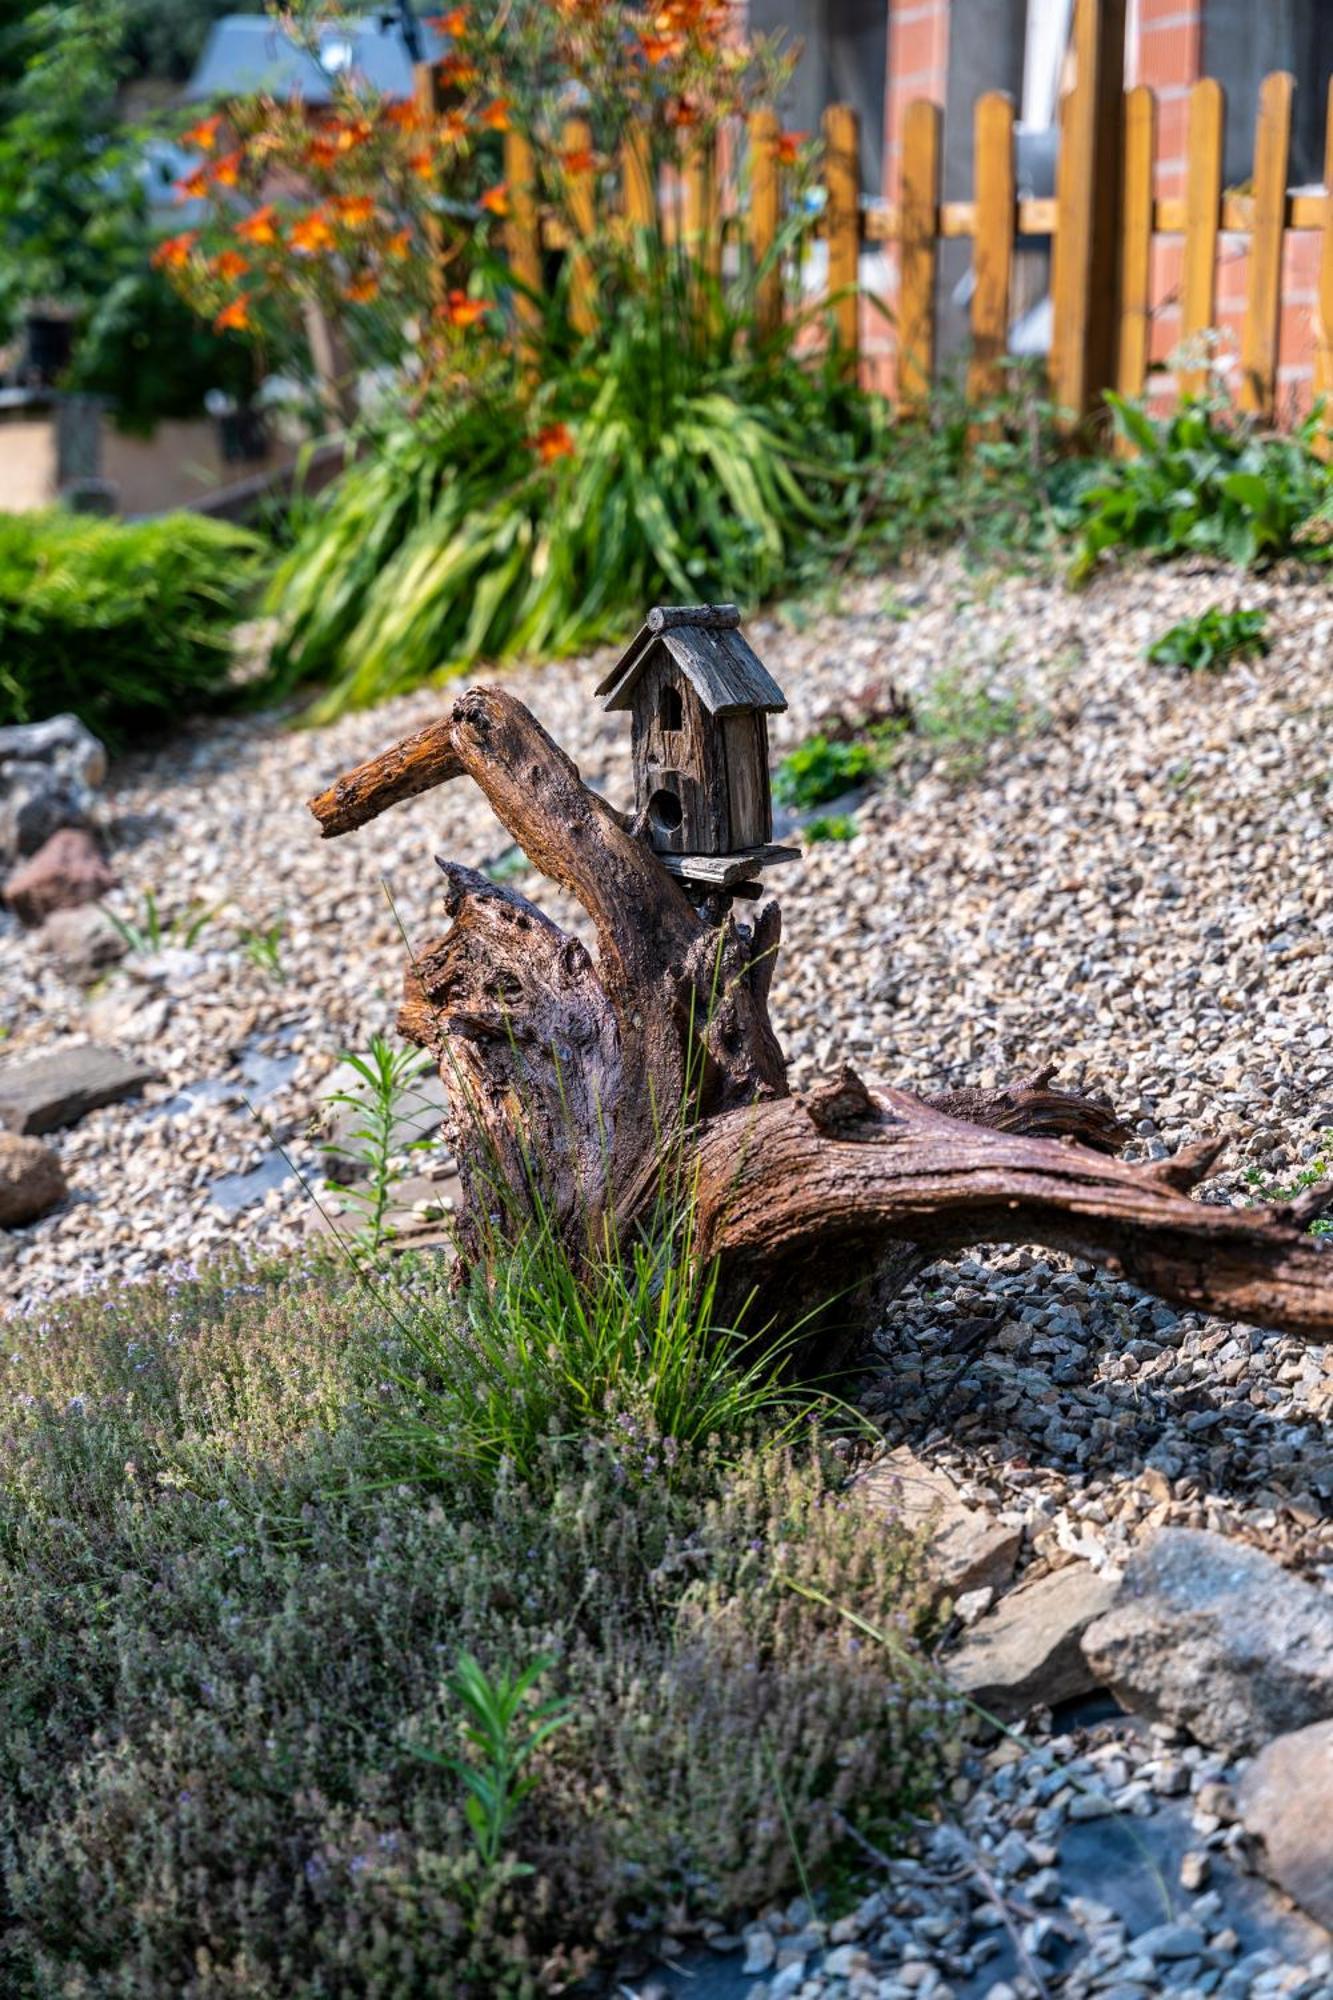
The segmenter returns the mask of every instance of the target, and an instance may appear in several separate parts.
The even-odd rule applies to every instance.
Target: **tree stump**
[[[999,1092],[960,1091],[929,1099],[862,1081],[849,1069],[822,1087],[793,1097],[767,1003],[781,932],[775,901],[743,921],[723,894],[693,903],[628,821],[582,783],[576,767],[519,701],[499,687],[467,691],[449,715],[341,778],[309,803],[325,837],[339,836],[438,783],[469,776],[534,866],[577,898],[596,929],[596,957],[519,893],[442,858],[451,928],[407,968],[400,1030],[436,1057],[451,1103],[450,1133],[468,1200],[459,1231],[464,1255],[478,1255],[502,1182],[511,1227],[542,1206],[578,1261],[595,1245],[626,1240],[651,1211],[667,1172],[695,1195],[696,1254],[717,1264],[726,1310],[749,1302],[746,1326],[783,1329],[807,1318],[802,1346],[834,1366],[895,1290],[938,1254],[986,1242],[1041,1244],[1091,1260],[1175,1304],[1323,1339],[1333,1335],[1333,1254],[1307,1231],[1321,1205],[1319,1189],[1290,1204],[1239,1210],[1189,1199],[1224,1142],[1203,1142],[1160,1162],[1130,1165],[1114,1156],[1126,1134],[1109,1111],[1038,1076]]]

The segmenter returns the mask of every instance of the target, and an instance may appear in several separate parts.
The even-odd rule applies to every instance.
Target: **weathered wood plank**
[[[1123,81],[1126,0],[1076,0],[1074,34],[1076,85],[1069,102],[1064,128],[1058,268],[1059,290],[1054,294],[1053,375],[1057,403],[1079,422],[1098,410],[1103,391],[1115,383],[1116,303],[1120,250],[1118,222],[1122,157]]]
[[[1247,301],[1241,339],[1240,407],[1268,422],[1274,418],[1281,303],[1281,273],[1294,80],[1288,72],[1275,72],[1264,79],[1260,92],[1254,163],[1254,218],[1249,250]]]
[[[750,848],[770,840],[772,829],[769,783],[767,727],[763,714],[749,713],[724,717],[721,725],[729,804],[729,845],[734,848]]]
[[[758,875],[763,869],[802,859],[801,850],[787,846],[769,844],[749,851],[730,855],[703,855],[659,854],[661,865],[678,878],[685,878],[719,888],[727,888]]]

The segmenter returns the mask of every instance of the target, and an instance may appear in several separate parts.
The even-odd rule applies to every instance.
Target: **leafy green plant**
[[[525,1768],[545,1743],[571,1721],[569,1708],[555,1697],[532,1705],[527,1699],[554,1661],[542,1655],[519,1674],[502,1665],[489,1675],[472,1654],[463,1652],[446,1682],[447,1691],[464,1713],[463,1734],[471,1757],[455,1757],[414,1745],[415,1754],[453,1773],[466,1790],[465,1814],[483,1870],[483,1885],[488,1885],[502,1859],[503,1850],[521,1806],[538,1782]],[[533,1873],[530,1863],[511,1863],[508,1875]]]
[[[856,836],[858,830],[856,820],[848,815],[818,816],[807,822],[804,828],[805,837],[812,842],[848,842]]]
[[[55,512],[0,516],[0,723],[23,722],[70,710],[112,742],[145,725],[173,722],[189,707],[216,700],[226,687],[232,664],[231,632],[258,580],[261,542],[246,531],[187,512],[125,523]]]
[[[244,927],[237,932],[237,940],[243,953],[250,963],[269,974],[277,983],[284,983],[286,977],[281,956],[281,948],[285,933],[285,924],[279,919],[262,929],[255,927]]]
[[[780,803],[803,810],[826,802],[877,776],[882,764],[877,744],[865,736],[836,741],[819,732],[783,758],[776,769],[773,782],[774,796]]]
[[[357,1115],[361,1121],[344,1132],[329,1150],[357,1163],[365,1177],[365,1186],[356,1181],[330,1183],[333,1190],[358,1218],[355,1234],[359,1243],[373,1254],[381,1249],[388,1235],[386,1219],[400,1175],[394,1160],[399,1152],[417,1150],[427,1142],[419,1139],[403,1142],[400,1135],[405,1107],[413,1094],[413,1087],[429,1067],[428,1057],[418,1049],[399,1047],[377,1034],[365,1054],[343,1051],[338,1058],[360,1078],[360,1086],[331,1093],[323,1100],[328,1108],[343,1108]]]
[[[1188,671],[1222,671],[1232,660],[1247,660],[1263,656],[1271,648],[1266,633],[1267,615],[1262,609],[1225,611],[1219,606],[1212,606],[1196,616],[1177,622],[1148,646],[1145,657],[1151,664],[1176,666]]]
[[[1319,1186],[1333,1174],[1333,1130],[1324,1134],[1325,1150],[1297,1171],[1289,1184],[1269,1181],[1259,1168],[1249,1168],[1244,1175],[1245,1182],[1254,1192],[1255,1198],[1266,1203],[1283,1203],[1292,1201],[1312,1188]],[[1333,1217],[1318,1217],[1311,1223],[1309,1233],[1318,1236],[1333,1235]],[[1333,1203],[1333,1189],[1329,1196]]]
[[[1166,418],[1157,418],[1116,394],[1107,394],[1117,431],[1131,447],[1128,455],[1106,460],[1077,496],[1078,542],[1070,577],[1082,581],[1104,552],[1117,549],[1145,551],[1159,557],[1196,552],[1249,568],[1290,554],[1324,562],[1333,548],[1328,532],[1333,516],[1333,471],[1318,451],[1325,420],[1321,407],[1289,435],[1267,435],[1230,413],[1216,399],[1185,397]]]
[[[195,904],[164,922],[155,893],[148,889],[143,894],[140,910],[136,915],[122,916],[105,904],[99,905],[131,955],[152,955],[168,947],[192,949],[215,913],[212,909]]]

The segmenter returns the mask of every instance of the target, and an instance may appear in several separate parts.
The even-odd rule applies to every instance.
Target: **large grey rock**
[[[1132,1556],[1112,1609],[1084,1632],[1082,1647],[1093,1673],[1129,1710],[1187,1728],[1200,1742],[1233,1755],[1256,1750],[1275,1736],[1333,1716],[1333,1599],[1297,1578],[1261,1552],[1207,1531],[1165,1528]]]
[[[926,1564],[944,1595],[954,1598],[973,1590],[1002,1587],[1011,1578],[1021,1544],[1021,1529],[999,1523],[983,1509],[968,1506],[947,1474],[919,1459],[907,1447],[899,1447],[870,1467],[855,1483],[854,1490],[871,1505],[897,1517],[905,1527],[926,1537]]]
[[[8,1132],[0,1132],[0,1228],[14,1228],[35,1220],[63,1199],[67,1190],[63,1171],[56,1153],[36,1139]]]
[[[1333,1931],[1333,1718],[1276,1738],[1253,1760],[1240,1783],[1238,1803],[1246,1829],[1263,1840],[1269,1873],[1299,1905]]]
[[[82,1044],[0,1066],[0,1127],[16,1133],[42,1133],[73,1124],[94,1109],[138,1095],[156,1073],[135,1058],[92,1044]]]
[[[3,887],[4,902],[25,925],[36,928],[55,912],[74,910],[97,901],[115,887],[117,880],[92,834],[84,828],[67,826],[52,834],[42,846],[11,871]]]
[[[1094,1571],[1087,1562],[1076,1562],[1006,1594],[997,1607],[971,1629],[957,1652],[943,1663],[950,1681],[980,1706],[1006,1717],[1023,1714],[1039,1704],[1049,1706],[1089,1693],[1097,1685],[1079,1642],[1087,1626],[1110,1610],[1119,1582]]]
[[[62,715],[37,723],[0,728],[0,864],[33,853],[61,828],[87,825],[95,793],[106,777],[107,762],[105,748],[75,716]]]
[[[324,1107],[324,1149],[327,1155],[326,1170],[333,1180],[348,1181],[361,1177],[368,1169],[356,1151],[349,1152],[344,1149],[357,1146],[350,1133],[367,1122],[366,1116],[345,1105],[332,1104],[327,1100],[339,1093],[348,1093],[364,1100],[368,1093],[367,1085],[351,1065],[343,1063],[335,1069],[321,1094]],[[412,1083],[399,1100],[392,1130],[391,1151],[398,1153],[435,1134],[446,1119],[447,1102],[443,1083],[436,1069],[428,1069]]]

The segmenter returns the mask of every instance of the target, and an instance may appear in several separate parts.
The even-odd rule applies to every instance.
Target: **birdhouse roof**
[[[788,707],[784,695],[740,631],[740,611],[733,605],[654,607],[632,644],[596,689],[607,711],[629,707],[634,685],[659,642],[686,675],[706,708],[717,717],[750,711],[779,712]]]

